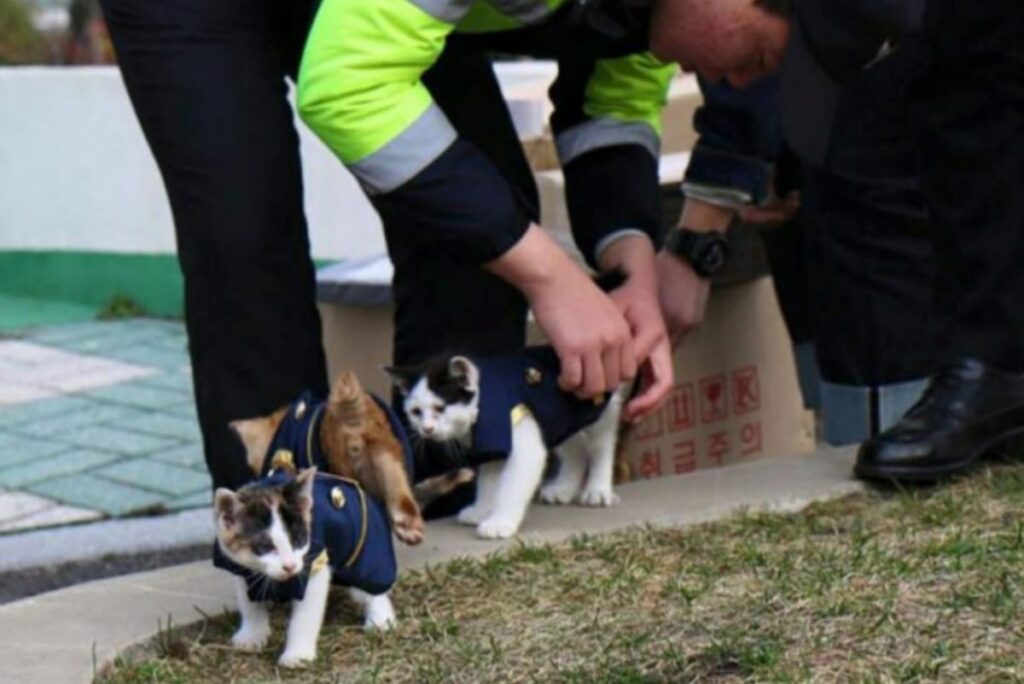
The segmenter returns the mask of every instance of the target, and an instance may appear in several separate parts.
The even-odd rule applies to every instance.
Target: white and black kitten
[[[560,460],[558,471],[553,480],[540,488],[540,501],[552,504],[576,503],[588,506],[611,506],[619,500],[612,490],[617,434],[622,405],[621,392],[616,392],[609,397],[599,418],[558,445],[546,444],[541,426],[529,411],[522,413],[512,425],[511,450],[506,459],[482,463],[477,474],[477,494],[474,504],[462,510],[457,517],[461,523],[476,526],[478,536],[485,538],[507,538],[518,531],[528,507],[542,480],[550,447]],[[474,428],[480,418],[480,387],[482,381],[507,382],[506,378],[481,378],[480,367],[464,355],[436,360],[418,368],[386,368],[403,395],[403,408],[411,427],[421,438],[442,443],[454,443],[461,449],[472,451]]]

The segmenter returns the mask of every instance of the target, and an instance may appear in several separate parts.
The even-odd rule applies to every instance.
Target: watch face
[[[715,273],[721,269],[724,265],[727,257],[727,248],[724,240],[720,239],[714,239],[708,241],[699,252],[698,261],[701,270],[710,275]]]

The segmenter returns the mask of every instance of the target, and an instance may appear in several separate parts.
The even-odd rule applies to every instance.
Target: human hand
[[[760,206],[749,205],[737,208],[737,215],[741,221],[748,224],[765,225],[780,224],[789,221],[800,207],[800,192],[794,191],[781,198],[776,196],[767,203]]]
[[[710,291],[710,282],[698,276],[691,266],[677,257],[662,250],[655,258],[658,286],[658,296],[672,348],[677,347],[682,341],[686,334],[700,325],[704,318]]]
[[[489,270],[516,286],[526,297],[540,327],[547,335],[560,360],[561,370],[558,385],[582,398],[590,398],[614,389],[636,376],[637,364],[629,326],[616,304],[592,282],[539,227],[533,224],[519,242],[499,258],[485,265]]]
[[[654,251],[649,239],[641,236],[631,236],[620,239],[607,248],[601,256],[601,267],[606,270],[617,268],[627,276],[625,283],[610,294],[611,298],[619,308],[630,327],[634,351],[640,366],[641,385],[639,391],[625,407],[624,418],[630,421],[639,420],[657,407],[671,390],[674,380],[670,346],[658,295],[658,278],[656,273]]]

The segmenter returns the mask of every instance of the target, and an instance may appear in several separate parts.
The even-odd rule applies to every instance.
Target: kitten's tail
[[[475,477],[475,472],[470,468],[460,468],[440,475],[427,478],[415,484],[413,488],[414,497],[421,508],[427,506],[439,498],[451,492],[459,486],[471,482]]]
[[[366,417],[366,403],[365,394],[355,374],[351,371],[345,371],[337,379],[331,389],[330,405],[333,412],[342,423],[361,426]]]

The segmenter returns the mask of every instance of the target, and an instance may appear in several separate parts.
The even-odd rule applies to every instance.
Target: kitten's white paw
[[[539,496],[541,502],[554,505],[563,505],[571,503],[577,495],[577,487],[553,483],[541,488]]]
[[[586,489],[579,495],[579,502],[581,505],[595,507],[608,507],[619,503],[620,499],[611,489],[596,488]]]
[[[457,517],[458,522],[464,525],[477,525],[483,521],[487,516],[488,511],[476,505],[471,505],[462,509],[459,513]]]
[[[268,624],[267,626],[261,628],[243,627],[236,631],[231,640],[232,645],[236,648],[241,650],[254,651],[262,649],[265,646],[270,635],[270,628]]]
[[[505,518],[491,517],[479,523],[477,527],[477,535],[482,538],[489,539],[499,539],[508,538],[514,536],[518,529],[519,525],[516,521]]]
[[[393,611],[389,609],[386,611],[375,611],[367,613],[364,623],[364,630],[371,631],[389,631],[397,625],[397,619]]]
[[[308,650],[304,649],[289,649],[284,651],[278,660],[278,665],[285,668],[297,668],[307,666],[315,660],[316,654],[315,649]]]

